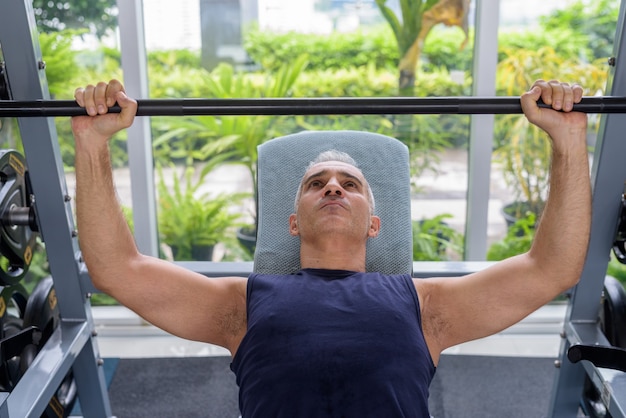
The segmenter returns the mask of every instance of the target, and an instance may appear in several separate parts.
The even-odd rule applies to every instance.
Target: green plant
[[[35,0],[31,2],[35,13],[34,15],[39,32],[53,32],[63,28],[86,28],[92,30],[100,37],[116,27],[117,23],[117,10],[115,0]]]
[[[196,141],[200,138],[211,149],[220,149],[228,153],[229,161],[244,165],[249,173],[253,187],[253,194],[256,195],[256,176],[257,146],[277,135],[277,131],[273,131],[272,124],[276,121],[276,117],[253,116],[226,116],[222,117],[208,116],[169,119],[161,126],[166,132],[155,139],[155,147],[172,146],[174,140],[181,141],[183,146],[171,151],[171,155],[185,158],[189,161],[203,158],[206,153],[205,146],[199,148],[197,143],[189,143],[189,141]],[[294,62],[284,64],[275,75],[254,78],[234,71],[233,66],[224,64],[218,66],[204,82],[211,97],[220,98],[238,98],[283,97],[288,96],[298,76],[307,64],[307,55],[299,56]]]
[[[366,31],[358,31],[349,33],[335,32],[328,34],[316,34],[291,32],[285,33],[260,30],[256,26],[245,34],[244,47],[249,56],[266,71],[272,72],[277,70],[295,57],[305,54],[309,56],[308,70],[315,71],[336,70],[356,67],[373,66],[378,69],[393,69],[397,66],[398,56],[397,48],[393,41],[389,25],[379,25]]]
[[[505,259],[515,255],[521,254],[526,252],[530,249],[535,233],[536,215],[532,212],[527,212],[524,217],[519,218],[507,231],[506,235],[501,241],[496,242],[489,247],[486,257],[488,261],[497,261]]]
[[[412,221],[413,247],[413,261],[445,261],[460,255],[462,252],[463,235],[445,223],[444,219],[450,218],[451,214],[441,214],[431,218],[427,218],[417,221]]]
[[[228,230],[237,226],[240,215],[230,210],[232,206],[240,200],[241,194],[223,194],[212,196],[200,190],[208,173],[218,165],[223,158],[215,158],[209,161],[197,174],[195,166],[186,166],[182,175],[182,183],[174,164],[171,165],[172,173],[172,186],[168,187],[162,167],[157,166],[158,176],[157,190],[158,194],[158,222],[160,239],[176,253],[175,258],[181,260],[192,260],[194,248],[199,247],[211,247],[220,242],[226,241],[226,234]]]
[[[80,68],[76,63],[77,52],[72,49],[72,44],[75,37],[84,34],[85,31],[67,30],[65,31],[39,34],[39,42],[42,53],[42,57],[46,63],[45,73],[51,98],[55,98],[65,91],[67,81],[72,79],[78,75]]]
[[[387,0],[376,0],[376,4],[392,29],[397,45],[400,57],[398,65],[399,75],[399,94],[405,96],[413,96],[413,87],[415,83],[416,69],[424,41],[430,31],[436,24],[443,23],[447,25],[455,25],[463,28],[467,33],[467,16],[469,8],[469,0],[400,0],[401,19],[397,16],[394,10],[387,6]]]
[[[398,66],[399,72],[399,90],[407,95],[411,95],[410,89],[413,87],[415,79],[415,72],[420,52],[420,48],[418,44],[418,39],[422,31],[423,17],[424,13],[433,7],[439,0],[400,0],[400,4],[401,18],[398,18],[394,10],[387,6],[387,0],[376,0],[377,5],[390,26],[396,41],[400,58]],[[423,41],[424,35],[420,41]]]
[[[613,46],[619,14],[620,0],[598,0],[591,2],[579,0],[570,4],[565,8],[555,10],[550,14],[539,19],[542,27],[564,32],[574,29],[577,34],[582,34],[586,39],[586,48],[590,50],[593,59],[610,57],[613,52]]]
[[[502,165],[504,179],[507,185],[512,188],[515,200],[509,206],[504,209],[507,214],[517,218],[524,215],[527,210],[539,216],[544,206],[544,201],[549,181],[548,174],[551,156],[551,143],[543,132],[534,125],[530,124],[526,118],[512,116],[506,119],[511,119],[508,142],[496,150],[494,154],[495,159]]]
[[[614,277],[619,281],[626,287],[626,265],[620,263],[611,251],[610,260],[607,267],[607,275]]]
[[[548,178],[551,156],[551,142],[545,133],[527,120],[523,115],[504,115],[496,119],[497,147],[494,153],[495,160],[502,165],[505,181],[513,194],[516,208],[511,215],[519,217],[524,215],[525,210],[530,210],[538,216],[543,208],[548,184]],[[559,78],[578,83],[585,87],[587,94],[594,94],[604,88],[607,73],[596,63],[581,63],[576,60],[565,59],[558,55],[553,48],[546,47],[536,50],[517,50],[509,52],[507,58],[499,63],[497,72],[498,90],[502,95],[517,96],[530,87],[535,80],[540,79],[548,80]],[[597,127],[593,122],[590,126],[590,132]]]

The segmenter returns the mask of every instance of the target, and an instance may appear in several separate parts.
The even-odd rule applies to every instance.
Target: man
[[[584,263],[590,230],[591,195],[586,140],[587,119],[584,113],[572,112],[573,105],[582,99],[582,87],[556,81],[537,81],[520,99],[526,118],[550,134],[553,149],[549,196],[530,251],[503,261],[487,269],[462,277],[422,279],[365,272],[365,242],[379,233],[380,221],[372,212],[374,202],[364,175],[345,155],[326,156],[306,169],[299,191],[295,214],[285,221],[290,233],[300,237],[302,272],[288,276],[257,275],[210,279],[162,260],[139,254],[116,199],[107,141],[116,132],[133,124],[137,103],[126,96],[122,85],[117,80],[77,89],[74,97],[90,116],[73,117],[72,126],[76,140],[77,220],[82,253],[95,286],[112,296],[156,326],[183,338],[220,345],[230,350],[240,390],[240,406],[244,417],[263,416],[427,416],[428,387],[442,350],[457,344],[494,334],[514,324],[577,283]],[[117,102],[123,110],[120,114],[107,114],[107,107]],[[553,109],[541,108],[536,103],[540,99]]]

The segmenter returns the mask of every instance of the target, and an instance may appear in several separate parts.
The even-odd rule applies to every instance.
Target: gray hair
[[[352,166],[358,169],[362,174],[362,172],[356,161],[347,153],[333,149],[322,152],[314,159],[309,163],[305,170],[305,173],[315,165],[320,163],[329,162],[341,162]],[[370,213],[374,215],[375,209],[375,202],[372,190],[368,183],[366,181],[366,187],[368,194],[368,199],[370,207]],[[294,204],[294,210],[297,212],[299,201],[302,193],[304,176],[303,177],[297,191]]]

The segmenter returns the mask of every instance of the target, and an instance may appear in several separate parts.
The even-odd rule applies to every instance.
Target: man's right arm
[[[76,144],[76,208],[80,247],[94,285],[99,289],[115,298],[154,325],[180,337],[222,345],[234,353],[245,331],[245,304],[246,278],[232,278],[211,279],[162,260],[140,254],[120,208],[114,186],[108,146],[108,140],[114,133],[131,125],[136,111],[136,102],[126,96],[120,83],[113,81],[76,90],[76,98],[79,104],[86,107],[91,116],[73,117],[72,123]],[[117,102],[123,110],[120,114],[106,114],[106,108]]]

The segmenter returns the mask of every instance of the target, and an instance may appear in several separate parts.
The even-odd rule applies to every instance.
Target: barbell
[[[500,96],[488,97],[470,96],[466,97],[439,97],[331,98],[274,98],[252,99],[207,99],[195,98],[173,99],[138,99],[137,116],[182,116],[223,115],[304,115],[411,114],[520,114],[522,110],[519,97]],[[86,115],[86,111],[73,100],[40,100],[26,101],[0,100],[0,117],[66,117]],[[587,96],[574,106],[574,110],[589,113],[626,113],[626,97],[616,96]],[[117,105],[110,108],[108,112],[119,113],[121,109]],[[550,107],[541,102],[540,107]]]

